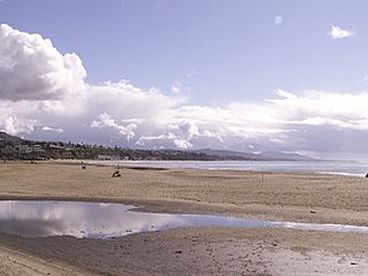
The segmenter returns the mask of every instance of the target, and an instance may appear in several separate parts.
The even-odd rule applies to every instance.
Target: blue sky
[[[140,87],[157,87],[165,93],[170,92],[170,86],[178,80],[190,88],[189,94],[194,103],[215,105],[237,100],[260,100],[271,95],[275,89],[298,90],[314,88],[344,92],[364,90],[367,86],[362,80],[368,71],[367,60],[368,26],[366,18],[368,1],[252,1],[240,0],[222,1],[208,0],[182,1],[160,0],[155,1],[127,0],[62,0],[45,1],[39,0],[4,0],[0,7],[0,20],[20,30],[39,33],[51,39],[61,52],[75,52],[81,57],[88,73],[88,82],[95,84],[106,80],[117,81],[125,78]],[[336,41],[329,39],[327,34],[333,24],[354,30],[358,35],[351,39]],[[274,22],[275,16],[282,16],[282,23],[277,26]]]
[[[10,80],[0,89],[0,107],[6,115],[0,123],[0,129],[30,138],[56,139],[147,147],[171,147],[188,148],[211,147],[255,151],[274,149],[319,154],[325,148],[327,153],[358,152],[362,147],[368,152],[364,142],[368,117],[365,113],[368,78],[368,20],[366,16],[368,1],[308,1],[184,0],[72,0],[1,0],[0,5],[0,22],[14,30],[2,42],[0,37],[0,80],[9,80],[9,74],[17,77],[17,91]],[[54,110],[49,114],[50,121],[44,121],[44,106],[62,106],[69,103],[64,95],[76,92],[81,98],[75,115],[85,119],[73,125]],[[109,94],[112,105],[118,97],[126,110],[112,109],[106,102]],[[318,136],[325,133],[336,138],[332,144],[321,138],[318,144]],[[39,109],[27,110],[23,105],[25,100],[38,105]],[[13,51],[4,45],[5,40],[19,46],[19,51]],[[46,84],[36,82],[40,76],[54,76]],[[43,39],[34,43],[31,34],[40,34]],[[43,42],[47,38],[52,40],[54,51]],[[35,50],[32,55],[24,51],[24,44]],[[1,62],[6,57],[11,57],[11,61],[5,68]],[[18,78],[28,71],[30,77],[23,80]],[[150,119],[144,116],[145,110],[151,110]],[[68,53],[76,53],[70,62]],[[19,64],[9,72],[10,64]],[[55,60],[54,67],[50,68],[50,60]],[[33,93],[24,93],[31,86]],[[67,77],[55,79],[55,74]],[[7,34],[8,27],[3,27],[3,33]]]

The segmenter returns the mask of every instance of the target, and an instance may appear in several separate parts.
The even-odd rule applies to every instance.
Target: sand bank
[[[368,225],[368,180],[361,178],[327,175],[268,173],[262,173],[231,171],[178,170],[150,170],[122,169],[122,178],[112,178],[113,167],[89,166],[84,170],[77,165],[54,163],[5,163],[0,165],[0,199],[57,199],[119,202],[144,206],[145,210],[161,212],[210,213],[221,213],[279,220],[338,223]],[[147,274],[154,272],[159,274],[218,273],[269,273],[273,274],[326,272],[333,273],[341,272],[352,273],[368,271],[365,263],[367,242],[367,235],[338,234],[278,229],[251,229],[203,227],[199,228],[179,229],[160,232],[134,235],[107,241],[89,240],[79,240],[67,237],[36,239],[26,239],[4,234],[0,236],[0,268],[2,272],[16,264],[1,257],[7,255],[10,249],[18,264],[30,257],[32,268],[44,265],[45,260],[54,264],[53,269],[62,275],[64,269],[82,273],[86,270],[97,273],[106,272],[114,274]],[[37,273],[41,274],[47,270],[38,269]]]
[[[267,173],[263,174],[255,172],[195,170],[148,170],[122,169],[122,178],[111,178],[114,168],[102,166],[89,166],[83,171],[79,165],[73,165],[53,163],[29,164],[15,164],[8,163],[0,165],[0,198],[5,199],[27,198],[32,199],[58,199],[119,202],[145,206],[145,210],[161,212],[208,213],[226,213],[240,216],[244,215],[272,219],[280,219],[297,221],[342,223],[360,225],[368,225],[368,180],[363,178],[329,175]]]

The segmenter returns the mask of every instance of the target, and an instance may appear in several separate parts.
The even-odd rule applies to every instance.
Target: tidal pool
[[[315,230],[337,232],[345,232],[368,233],[368,227],[336,224],[325,224],[303,223],[279,221],[269,221],[246,218],[239,218],[223,216],[207,215],[150,213],[134,211],[135,206],[111,203],[76,202],[57,201],[0,201],[0,232],[8,233],[28,237],[62,236],[67,235],[79,238],[93,238],[100,239],[117,237],[135,233],[160,230],[180,227],[191,226],[219,225],[224,226],[255,227],[267,227],[290,228],[306,230]]]

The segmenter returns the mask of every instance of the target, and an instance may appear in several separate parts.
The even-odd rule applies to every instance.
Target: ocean
[[[88,163],[110,165],[117,165],[131,167],[143,167],[166,168],[198,169],[219,170],[236,170],[253,171],[276,172],[297,172],[301,173],[305,172],[312,173],[318,173],[355,176],[364,177],[368,172],[368,162],[352,161],[88,161]]]

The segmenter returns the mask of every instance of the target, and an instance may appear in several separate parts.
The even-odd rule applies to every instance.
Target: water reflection
[[[175,214],[146,213],[140,212],[130,211],[134,206],[118,204],[74,202],[40,201],[0,201],[0,232],[10,233],[28,237],[38,237],[68,235],[74,236],[78,238],[108,238],[122,236],[133,233],[150,231],[187,226],[216,225],[251,227],[277,227],[338,232],[353,232],[368,233],[368,227],[352,226],[333,224],[319,224],[284,222],[276,222],[257,220],[253,219],[218,216]]]

